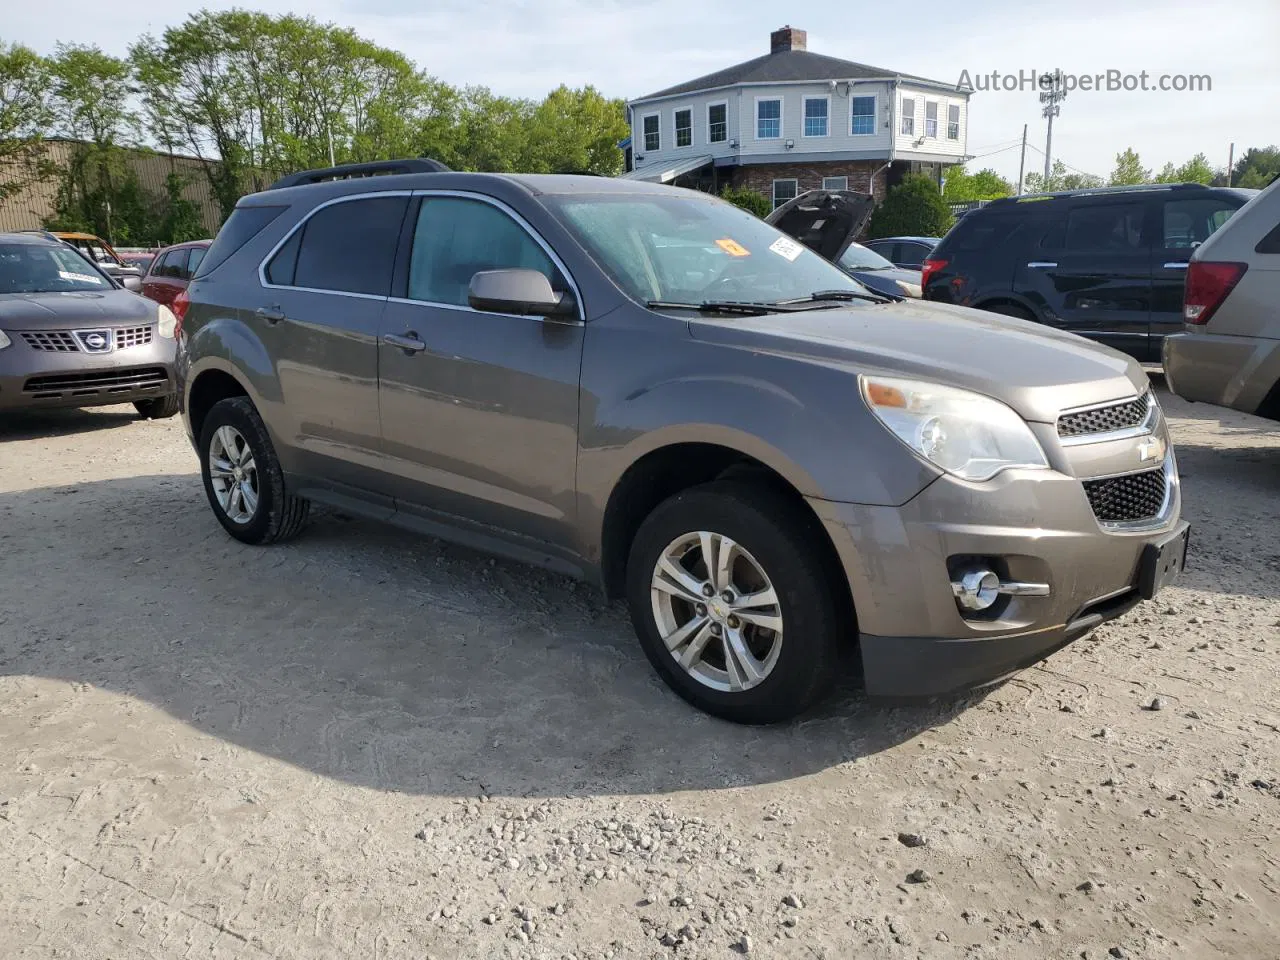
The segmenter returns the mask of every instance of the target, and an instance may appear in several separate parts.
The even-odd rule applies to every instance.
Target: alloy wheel
[[[231,521],[238,524],[248,524],[256,513],[259,500],[259,477],[253,453],[243,435],[231,425],[223,425],[214,432],[208,453],[211,484],[219,506]]]
[[[661,638],[672,657],[688,674],[707,687],[724,692],[739,692],[751,689],[766,680],[778,660],[783,638],[783,617],[773,583],[757,560],[738,543],[718,533],[698,530],[678,536],[661,553],[654,567],[650,592],[653,613]]]

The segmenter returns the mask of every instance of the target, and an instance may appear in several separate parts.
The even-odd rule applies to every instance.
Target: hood
[[[766,222],[801,242],[830,261],[836,261],[867,223],[876,203],[871,196],[848,191],[815,190],[804,193],[778,207],[766,218]]]
[[[1138,362],[1110,348],[1030,322],[967,308],[915,300],[894,303],[729,319],[699,318],[689,321],[693,338],[753,350],[810,357],[822,362],[849,365],[855,372],[897,375],[970,389],[1005,402],[1027,420],[1052,423],[1063,409],[1115,400],[1145,391],[1150,383]]]
[[[126,290],[102,291],[0,294],[0,330],[80,329],[94,326],[140,324],[154,322],[157,310],[155,303]]]

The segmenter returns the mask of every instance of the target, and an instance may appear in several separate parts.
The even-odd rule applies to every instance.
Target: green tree
[[[1135,185],[1149,183],[1152,179],[1151,170],[1142,166],[1139,155],[1130,147],[1116,155],[1116,164],[1110,176],[1109,183],[1113,186]]]
[[[47,61],[25,46],[0,43],[0,202],[18,193],[28,184],[46,178],[51,172],[43,150],[43,133],[52,125],[53,113],[51,104],[52,80]]]
[[[1153,178],[1153,182],[1162,183],[1178,183],[1191,182],[1209,184],[1213,182],[1217,174],[1210,165],[1205,154],[1199,153],[1179,167],[1168,161],[1157,175]]]
[[[159,227],[159,235],[155,240],[165,245],[199,239],[206,236],[207,232],[196,204],[185,198],[184,191],[187,184],[183,177],[175,171],[166,176],[166,191],[162,207],[163,214]]]
[[[622,172],[623,159],[617,143],[629,133],[623,100],[605,98],[596,88],[589,86],[579,89],[571,89],[563,85],[550,92],[534,109],[528,120],[528,135],[523,168],[530,172],[588,172],[609,176]]]
[[[720,193],[721,198],[762,218],[767,217],[772,209],[770,199],[760,192],[744,187],[726,186]]]
[[[1087,189],[1102,186],[1104,182],[1102,178],[1089,174],[1069,171],[1061,160],[1052,163],[1049,180],[1045,182],[1043,175],[1038,173],[1031,173],[1025,176],[1025,191],[1029,193],[1049,192]]]
[[[1236,163],[1232,172],[1232,185],[1239,187],[1261,189],[1269,185],[1280,173],[1280,148],[1274,145],[1263,148],[1249,148]]]
[[[963,165],[955,165],[945,170],[943,198],[948,203],[954,203],[995,199],[1012,195],[1014,191],[1013,185],[1003,178],[995,171],[989,168],[983,169],[971,174],[967,173]]]
[[[902,235],[943,236],[953,223],[953,218],[934,181],[927,176],[914,174],[905,177],[900,184],[890,189],[886,198],[873,212],[866,234],[871,238]]]

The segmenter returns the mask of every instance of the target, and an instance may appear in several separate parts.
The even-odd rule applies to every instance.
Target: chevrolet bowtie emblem
[[[1153,437],[1142,441],[1138,447],[1139,460],[1143,463],[1157,462],[1163,460],[1165,452],[1165,444],[1162,439]]]

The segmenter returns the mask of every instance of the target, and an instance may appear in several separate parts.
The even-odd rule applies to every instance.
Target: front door
[[[263,268],[265,284],[254,307],[243,316],[273,360],[281,395],[269,421],[288,449],[280,452],[291,471],[338,488],[347,487],[365,493],[378,490],[381,472],[378,402],[378,335],[391,285],[397,244],[410,195],[406,193],[369,196],[354,195],[320,207],[291,233]]]
[[[475,272],[504,267],[542,270],[557,289],[568,289],[566,276],[530,228],[497,203],[478,196],[424,195],[417,215],[404,290],[386,306],[379,349],[381,422],[384,449],[394,479],[397,510],[408,518],[466,520],[539,543],[571,548],[574,517],[578,395],[584,328],[577,318],[564,320],[481,312],[468,306],[468,289]]]
[[[190,248],[170,249],[155,260],[143,280],[142,294],[152,300],[167,306],[171,305],[177,295],[186,285],[186,281],[189,276],[188,267]]]
[[[1146,231],[1147,205],[1141,200],[1108,201],[1102,199],[1074,202],[1063,218],[1052,223],[1038,247],[1031,248],[1018,265],[1015,286],[1046,305],[1045,318],[1053,326],[1093,339],[1145,361],[1156,359],[1149,342],[1149,320],[1151,289],[1150,249]]]
[[[1170,196],[1161,202],[1157,240],[1151,254],[1153,285],[1151,319],[1151,334],[1157,350],[1165,335],[1181,331],[1185,276],[1188,264],[1194,251],[1242,205],[1242,200],[1220,196],[1192,196]]]

